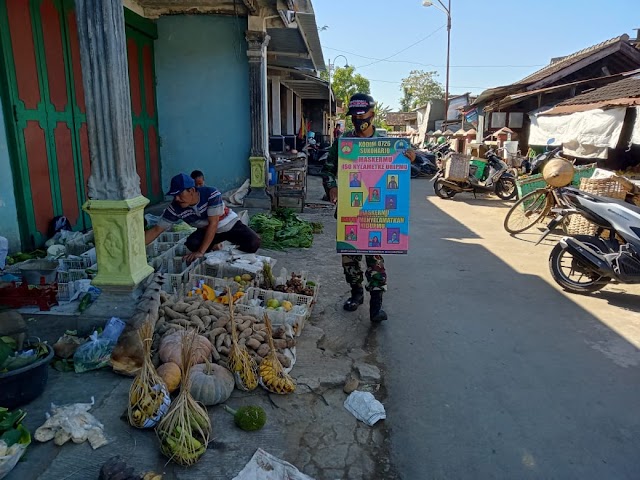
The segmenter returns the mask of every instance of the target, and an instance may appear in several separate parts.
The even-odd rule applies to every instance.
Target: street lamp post
[[[332,88],[332,79],[331,72],[332,74],[332,69],[335,65],[336,60],[341,57],[345,59],[346,62],[345,67],[349,66],[347,58],[343,55],[339,55],[334,58],[333,65],[329,59],[328,71],[329,77],[329,130],[330,144],[332,144],[334,140],[333,136],[334,124],[332,114],[332,99],[333,95]]]
[[[424,0],[422,3],[424,7],[434,6],[445,13],[447,16],[447,47],[446,70],[445,100],[445,106],[444,104],[445,114],[444,122],[446,123],[448,119],[449,95],[449,82],[450,60],[451,17],[451,0],[448,0],[448,6],[445,6],[441,0],[437,0],[441,7],[439,7],[430,0]]]

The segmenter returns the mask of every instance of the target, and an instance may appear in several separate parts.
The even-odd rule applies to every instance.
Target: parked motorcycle
[[[489,150],[485,155],[488,160],[483,172],[478,174],[475,166],[470,166],[470,170],[469,175],[466,181],[455,181],[444,179],[444,169],[442,166],[434,178],[434,191],[440,198],[447,199],[453,198],[457,193],[464,192],[483,193],[487,192],[494,193],[500,198],[504,200],[510,200],[517,196],[516,178],[507,165],[493,150]]]
[[[418,178],[432,176],[438,172],[438,168],[436,164],[436,155],[430,152],[422,151],[415,151],[415,159],[411,165],[411,178]]]
[[[581,191],[573,187],[566,187],[558,190],[557,194],[562,196],[562,201],[600,228],[595,236],[583,235],[562,238],[552,251],[549,258],[549,266],[552,277],[564,289],[573,293],[588,293],[598,291],[610,282],[633,284],[640,283],[640,208],[620,200],[602,197]]]
[[[302,151],[307,154],[308,162],[308,174],[314,176],[320,176],[325,163],[328,157],[329,147],[321,148],[315,143],[308,143],[303,147]]]

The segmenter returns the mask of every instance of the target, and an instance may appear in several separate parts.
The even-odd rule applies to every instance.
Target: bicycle
[[[556,192],[560,187],[554,187],[548,184],[547,186],[537,189],[525,195],[516,202],[511,208],[506,216],[503,224],[506,231],[511,234],[521,233],[531,228],[543,218],[547,216],[551,213],[555,213],[557,218],[554,222],[553,228],[560,222],[564,230],[566,227],[565,219],[573,212],[573,208],[564,204]]]

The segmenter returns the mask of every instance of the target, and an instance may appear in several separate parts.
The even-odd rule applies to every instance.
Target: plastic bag
[[[384,406],[369,392],[364,392],[356,390],[348,396],[344,403],[344,407],[355,416],[358,420],[362,421],[371,427],[378,421],[386,418],[386,414]]]
[[[100,337],[101,339],[105,339],[110,341],[115,344],[126,326],[125,322],[120,319],[116,317],[112,317],[107,323]]]
[[[0,439],[0,480],[4,478],[15,466],[26,450],[27,445],[16,443],[6,449],[6,443]]]
[[[96,449],[109,443],[103,432],[104,426],[92,414],[88,413],[94,403],[94,397],[91,403],[78,403],[69,405],[57,406],[51,403],[51,415],[47,414],[47,421],[35,431],[34,438],[40,442],[46,442],[53,439],[55,444],[59,446],[71,440],[75,443],[82,443],[88,440],[92,448]]]
[[[4,269],[7,255],[8,255],[8,240],[4,237],[0,236],[0,270]]]
[[[270,454],[259,448],[254,454],[251,459],[233,480],[276,480],[280,479],[297,480],[312,480],[314,479],[301,472],[293,465]]]
[[[75,372],[80,373],[105,367],[110,365],[110,359],[115,343],[107,339],[99,338],[97,331],[94,331],[89,340],[78,348],[74,354],[73,359]]]

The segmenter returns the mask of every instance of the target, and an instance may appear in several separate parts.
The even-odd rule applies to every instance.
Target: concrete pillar
[[[280,77],[271,77],[271,96],[272,130],[271,135],[282,135],[281,122],[281,86]]]
[[[292,90],[288,89],[286,91],[286,135],[295,135],[294,110],[294,94]]]
[[[297,94],[295,97],[295,125],[294,134],[298,133],[301,126],[302,118],[302,99]]]
[[[79,39],[81,65],[86,104],[86,112],[91,163],[91,172],[88,183],[88,200],[82,208],[91,216],[94,231],[99,272],[93,283],[97,285],[134,287],[154,271],[146,262],[143,211],[149,200],[141,195],[139,177],[136,170],[132,129],[124,15],[121,0],[75,0]]]
[[[270,37],[263,31],[250,30],[245,33],[248,46],[247,53],[249,64],[249,90],[251,110],[251,135],[250,172],[251,192],[245,197],[243,205],[246,207],[270,209],[271,205],[270,197],[265,192],[267,173],[268,135],[267,82],[266,50]]]

